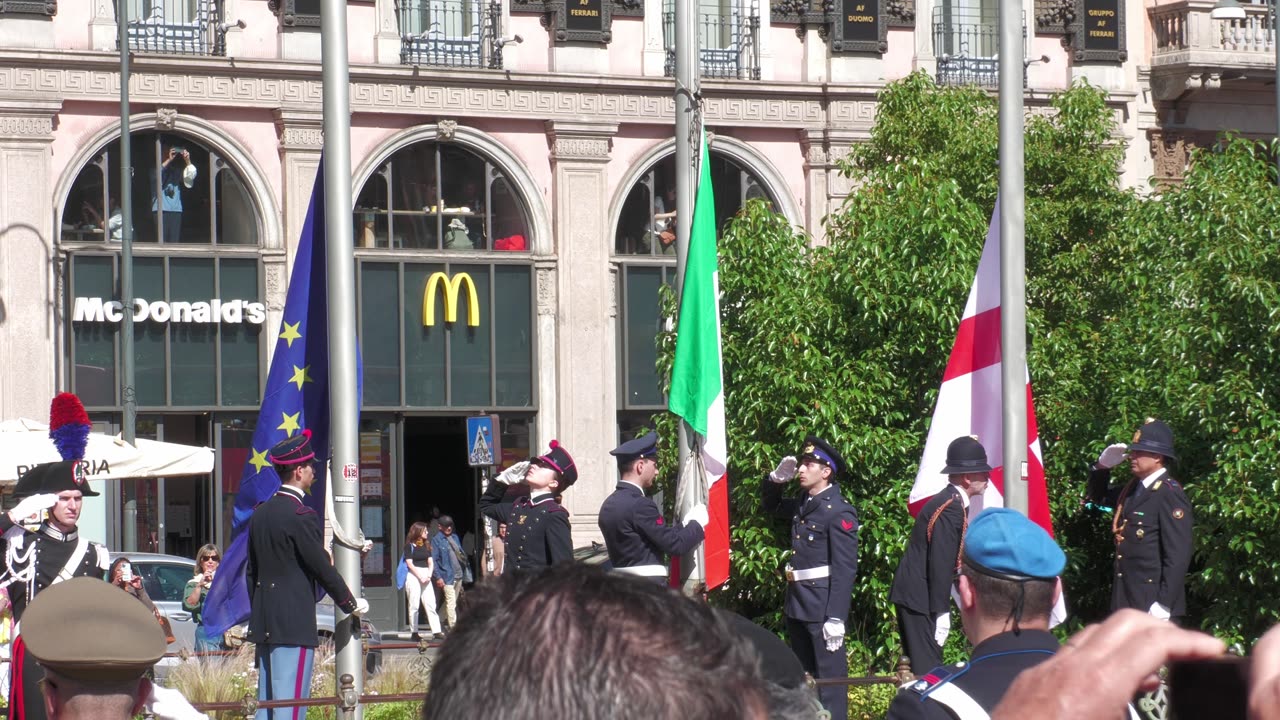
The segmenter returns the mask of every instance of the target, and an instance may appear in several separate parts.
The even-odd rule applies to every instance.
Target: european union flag
[[[216,638],[232,626],[247,621],[250,611],[245,575],[248,558],[248,532],[244,532],[256,506],[271,497],[282,484],[267,456],[271,446],[308,428],[319,465],[310,495],[304,501],[317,512],[317,519],[323,518],[327,486],[324,464],[330,455],[329,352],[328,348],[323,163],[319,166],[287,292],[281,327],[273,354],[261,408],[253,435],[251,452],[243,472],[234,506],[231,544],[227,547],[203,608],[203,622],[207,637]]]

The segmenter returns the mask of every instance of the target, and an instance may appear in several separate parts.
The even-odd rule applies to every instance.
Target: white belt
[[[668,571],[664,565],[643,565],[641,566],[619,567],[614,569],[616,572],[644,577],[667,577]]]
[[[830,577],[830,566],[822,566],[811,568],[796,570],[787,565],[785,574],[788,582],[792,582]]]

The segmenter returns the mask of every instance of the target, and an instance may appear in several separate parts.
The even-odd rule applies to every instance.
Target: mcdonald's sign
[[[435,325],[435,302],[437,285],[442,285],[444,293],[444,319],[447,324],[457,322],[457,307],[459,294],[464,284],[467,289],[467,326],[479,327],[479,307],[478,296],[473,279],[466,272],[457,274],[451,279],[443,272],[436,272],[430,276],[426,284],[422,305],[423,325],[429,327]]]

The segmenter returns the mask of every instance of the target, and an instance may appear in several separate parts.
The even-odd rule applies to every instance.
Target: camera
[[[122,580],[126,582],[131,582],[133,578],[131,564],[125,563],[120,566],[120,575]]]
[[[1175,662],[1170,664],[1168,680],[1170,717],[1174,720],[1197,720],[1202,718],[1218,720],[1245,720],[1247,714],[1248,680],[1250,669],[1249,658],[1237,656],[1225,656],[1209,660]]]

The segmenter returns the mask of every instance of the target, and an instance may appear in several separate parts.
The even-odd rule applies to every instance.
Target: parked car
[[[162,554],[127,552],[111,554],[111,562],[120,556],[129,559],[135,575],[141,578],[144,588],[154,603],[169,618],[175,640],[167,650],[172,653],[188,650],[193,652],[195,643],[195,624],[190,613],[183,608],[182,602],[186,584],[195,574],[195,561],[190,558]],[[335,626],[335,611],[331,600],[327,597],[316,605],[317,633],[321,642],[332,640]],[[382,636],[369,620],[361,619],[362,637],[372,643],[377,643]],[[366,671],[372,673],[381,663],[381,650],[370,650],[366,659]]]

